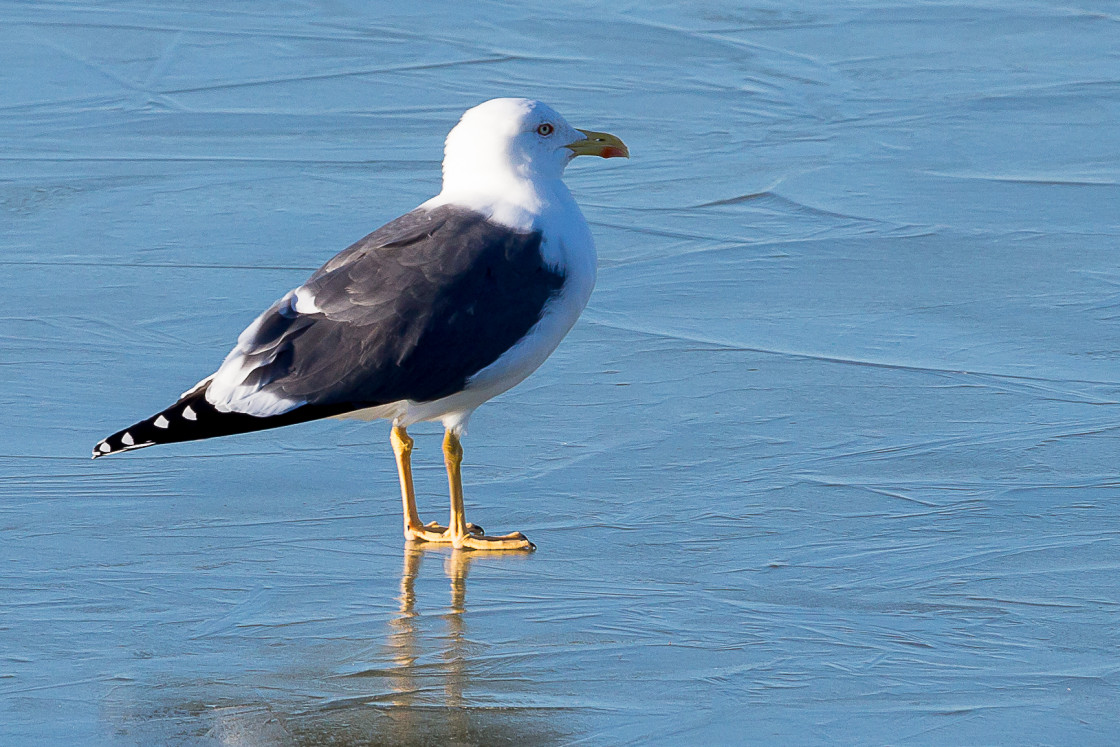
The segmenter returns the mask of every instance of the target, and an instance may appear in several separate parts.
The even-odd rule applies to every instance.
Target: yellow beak
[[[612,134],[585,130],[577,130],[586,137],[566,146],[577,155],[592,155],[604,158],[619,157],[629,157],[629,150],[622,140]]]

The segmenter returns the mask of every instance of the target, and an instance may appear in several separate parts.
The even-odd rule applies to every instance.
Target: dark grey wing
[[[521,233],[489,222],[482,216],[462,208],[443,207],[430,211],[414,211],[364,238],[328,262],[302,286],[280,300],[244,332],[237,346],[213,378],[207,397],[221,409],[267,417],[308,405],[357,409],[401,400],[430,401],[461,391],[470,377],[498,359],[539,321],[548,301],[561,290],[565,277],[545,265],[540,253],[541,233]]]
[[[439,208],[431,211],[417,209],[403,215],[379,228],[336,255],[315,272],[307,282],[311,282],[353,261],[355,256],[372,249],[383,247],[403,246],[428,237],[444,223],[446,213],[457,212],[452,208]]]

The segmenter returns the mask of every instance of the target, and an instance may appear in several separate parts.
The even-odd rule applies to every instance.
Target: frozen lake
[[[0,291],[0,744],[343,744],[1116,743],[1120,722],[1120,17],[1114,0],[1047,1],[484,4],[473,12],[451,4],[276,3],[268,5],[0,1]],[[502,94],[542,98],[578,126],[616,133],[635,157],[573,164],[566,179],[598,237],[600,282],[581,323],[537,375],[475,413],[464,449],[467,515],[490,530],[523,530],[540,548],[532,555],[465,554],[405,547],[387,424],[324,422],[89,461],[96,440],[158,410],[216,366],[246,323],[335,252],[438,191],[442,139],[465,108]],[[415,428],[421,515],[443,519],[447,505],[437,426]]]

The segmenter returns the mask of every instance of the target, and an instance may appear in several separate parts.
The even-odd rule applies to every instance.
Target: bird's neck
[[[557,209],[567,209],[573,201],[569,191],[560,179],[530,179],[514,173],[490,171],[470,174],[445,172],[443,188],[440,194],[424,205],[428,209],[447,204],[461,206],[483,214],[492,221],[516,230],[526,232],[538,229],[542,217]]]

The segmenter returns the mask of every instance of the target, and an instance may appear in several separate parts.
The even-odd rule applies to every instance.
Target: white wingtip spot
[[[193,421],[197,421],[197,415],[193,409],[188,405],[183,409],[182,415],[185,419]]]
[[[111,451],[111,447],[108,443],[103,441],[97,447],[99,452],[104,453],[108,453]]]
[[[126,446],[133,446],[135,443],[134,439],[130,433],[127,432],[122,435],[121,440],[122,444]]]
[[[157,417],[153,424],[158,428],[164,429],[168,428],[169,424],[168,419],[162,414]]]

